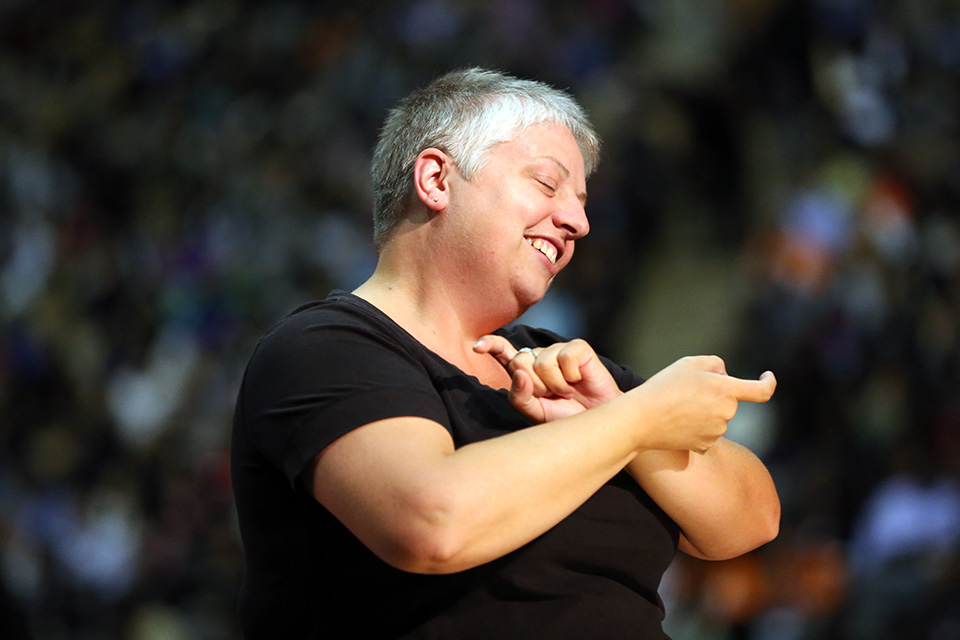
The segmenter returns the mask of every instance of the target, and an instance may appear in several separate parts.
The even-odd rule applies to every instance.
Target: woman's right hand
[[[726,432],[728,423],[735,415],[740,401],[765,402],[771,398],[776,387],[776,379],[771,371],[764,372],[758,380],[746,380],[727,375],[723,360],[715,356],[692,356],[683,358],[667,367],[627,394],[643,399],[641,422],[648,426],[643,449],[686,450],[703,453],[710,449]]]
[[[519,411],[535,422],[540,423],[570,416],[600,405],[622,394],[615,381],[587,341],[579,339],[531,349],[518,349],[502,336],[488,335],[481,338],[474,347],[474,351],[495,357],[511,376],[510,402]]]

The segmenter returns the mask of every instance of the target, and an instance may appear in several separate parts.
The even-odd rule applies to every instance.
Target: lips
[[[558,248],[549,240],[542,238],[528,238],[526,240],[533,248],[538,250],[549,260],[552,265],[555,265],[559,256]]]

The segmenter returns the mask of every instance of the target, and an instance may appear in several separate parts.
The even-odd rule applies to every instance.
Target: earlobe
[[[446,153],[436,148],[429,148],[422,151],[417,157],[414,167],[414,180],[417,197],[431,210],[438,212],[446,208],[449,193],[448,178],[452,161]]]

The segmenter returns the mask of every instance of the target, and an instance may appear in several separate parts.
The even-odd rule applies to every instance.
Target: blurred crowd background
[[[368,160],[386,109],[405,93],[455,66],[491,66],[569,89],[589,111],[606,144],[600,168],[589,184],[592,233],[531,320],[583,338],[645,375],[692,351],[719,353],[738,376],[775,370],[780,386],[770,405],[742,407],[729,435],[758,451],[775,476],[784,506],[779,540],[733,562],[705,563],[680,557],[663,582],[668,629],[676,640],[956,640],[960,635],[960,8],[958,0],[511,0],[339,2],[224,0],[0,0],[0,636],[6,639],[218,640],[238,637],[234,604],[243,565],[230,495],[227,452],[233,403],[243,366],[261,332],[285,312],[334,288],[352,289],[373,270]]]

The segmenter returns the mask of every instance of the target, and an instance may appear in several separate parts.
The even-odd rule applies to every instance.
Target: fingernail
[[[480,338],[473,346],[474,350],[482,346],[484,342],[484,338]]]

